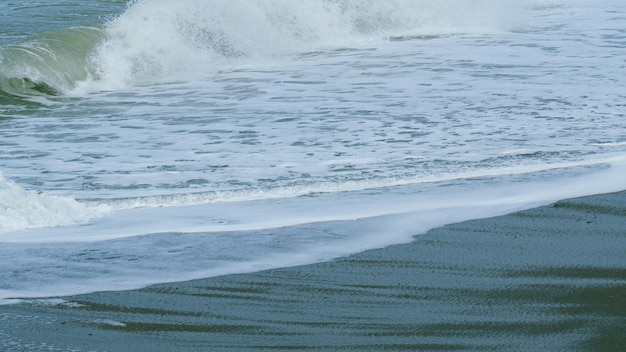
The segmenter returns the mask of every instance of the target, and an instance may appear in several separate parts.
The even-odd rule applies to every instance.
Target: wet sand
[[[0,306],[0,351],[282,351],[286,350],[341,351],[623,351],[626,341],[626,192],[556,202],[552,205],[494,218],[470,221],[443,227],[415,237],[414,242],[365,252],[325,263],[153,286],[144,289],[120,292],[104,292],[63,298],[59,300],[35,300],[17,304]]]

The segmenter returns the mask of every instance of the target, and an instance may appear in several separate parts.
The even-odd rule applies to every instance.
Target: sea
[[[0,5],[0,303],[8,304],[30,299],[139,288],[158,283],[173,282],[326,261],[375,248],[409,242],[430,229],[463,220],[489,217],[547,204],[565,198],[626,190],[626,2],[619,0],[176,0],[1,0]]]

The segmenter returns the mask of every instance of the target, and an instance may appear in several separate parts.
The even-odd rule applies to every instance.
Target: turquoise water
[[[624,76],[625,6],[617,1],[574,3],[550,1],[318,1],[168,1],[147,0],[128,3],[121,1],[9,1],[0,3],[0,278],[0,300],[133,288],[151,284],[317,262],[373,248],[410,241],[412,236],[446,223],[501,214],[570,197],[625,189]]]

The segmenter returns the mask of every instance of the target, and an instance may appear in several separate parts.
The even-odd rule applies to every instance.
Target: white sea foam
[[[440,35],[455,33],[482,33],[506,31],[520,24],[522,13],[533,1],[476,0],[464,2],[453,1],[397,0],[384,1],[372,0],[303,0],[296,2],[289,0],[228,0],[208,1],[180,0],[175,2],[164,0],[143,0],[133,2],[125,12],[107,25],[108,38],[101,44],[92,58],[98,72],[97,83],[83,84],[76,92],[83,91],[92,85],[104,89],[119,89],[130,85],[177,81],[200,77],[221,68],[243,63],[258,63],[287,54],[358,45],[393,36]]]
[[[537,173],[555,170],[564,170],[588,166],[611,165],[623,162],[626,157],[619,155],[581,161],[504,167],[466,171],[461,171],[444,174],[424,175],[409,177],[376,178],[361,180],[349,180],[338,182],[318,182],[286,187],[279,187],[268,189],[250,189],[194,193],[159,195],[129,198],[101,200],[87,203],[95,206],[101,205],[116,211],[139,208],[153,208],[187,206],[229,202],[245,202],[311,196],[327,193],[353,192],[393,187],[423,184],[432,184],[472,179],[512,176]],[[339,162],[328,162],[331,164]]]
[[[440,179],[430,183],[427,188],[423,182],[396,182],[372,188],[372,184],[355,186],[349,184],[335,185],[336,189],[320,188],[317,193],[305,188],[290,190],[245,192],[219,196],[211,194],[158,196],[124,200],[104,200],[89,204],[70,202],[91,216],[82,218],[75,215],[67,220],[72,211],[64,210],[57,218],[49,216],[46,222],[15,229],[0,236],[0,242],[11,243],[82,242],[100,241],[161,233],[211,233],[265,230],[328,222],[348,221],[410,213],[412,217],[424,222],[423,214],[461,207],[464,213],[462,220],[473,217],[471,207],[489,209],[484,216],[497,215],[501,213],[544,204],[561,199],[626,189],[622,174],[626,170],[624,157],[614,157],[598,163],[582,163],[575,169],[571,164],[567,167],[539,168],[536,172],[558,171],[556,176],[548,177],[543,181],[526,181],[523,186],[510,184],[509,178],[516,175],[514,171],[468,175],[463,178]],[[436,225],[461,220],[446,211]],[[106,209],[108,213],[102,212],[95,218],[98,209]],[[559,174],[568,173],[569,168],[573,169],[567,178]],[[527,170],[517,175],[534,174]],[[585,166],[596,166],[586,171]],[[472,186],[465,184],[472,179]],[[60,198],[64,205],[67,200]]]
[[[37,228],[75,225],[87,222],[105,211],[105,206],[90,208],[70,197],[64,197],[48,195],[42,192],[30,191],[24,189],[10,180],[5,179],[0,173],[0,238],[2,232],[22,230]]]
[[[447,186],[450,192],[428,192],[421,194],[385,192],[367,197],[371,203],[363,204],[363,197],[311,198],[309,202],[269,202],[221,207],[202,206],[198,207],[147,210],[131,210],[123,216],[96,222],[90,227],[66,228],[50,237],[33,237],[34,243],[4,242],[0,252],[8,261],[4,266],[15,275],[7,289],[0,289],[0,303],[11,303],[10,297],[40,297],[75,294],[103,290],[132,289],[159,282],[170,282],[319,262],[372,248],[410,241],[414,235],[451,222],[494,216],[545,204],[568,197],[622,190],[626,185],[623,175],[626,165],[622,164],[583,176],[574,176],[551,181],[527,182],[521,185],[494,185],[489,189],[468,189],[465,185]],[[79,240],[84,233],[110,235],[120,228],[127,230],[195,230],[181,228],[180,223],[191,224],[195,222],[199,233],[170,234],[131,237],[101,242],[86,242]],[[215,227],[216,216],[227,218],[234,224]],[[293,217],[306,212],[312,217],[292,223]],[[228,233],[229,227],[240,231]],[[59,240],[79,242],[54,243]],[[249,226],[248,231],[241,231],[244,226]],[[30,270],[21,270],[27,264]]]
[[[252,189],[159,195],[114,199],[105,199],[80,202],[70,197],[52,196],[42,192],[28,191],[0,175],[0,232],[5,232],[0,241],[90,241],[133,236],[159,232],[193,232],[240,231],[291,226],[324,221],[337,221],[394,214],[418,209],[405,205],[413,200],[403,201],[396,199],[382,207],[374,207],[368,203],[360,207],[350,205],[351,212],[347,212],[334,204],[309,206],[291,213],[282,207],[290,207],[291,199],[307,196],[316,199],[326,195],[350,199],[353,192],[360,198],[363,192],[377,193],[381,190],[420,185],[433,185],[458,182],[474,179],[506,178],[521,175],[586,167],[610,166],[619,167],[624,161],[624,156],[618,155],[595,160],[527,166],[509,167],[436,175],[405,178],[387,178],[315,183],[265,189]],[[79,228],[76,236],[62,234],[75,232],[62,228],[57,231],[48,229],[44,237],[37,236],[34,231],[20,235],[20,231],[91,224],[95,223],[101,230],[90,229],[90,235],[83,235],[84,227]],[[178,218],[179,221],[154,222],[149,219],[163,217]],[[244,217],[231,215],[239,213],[252,214]],[[160,208],[180,208],[180,210],[157,210]],[[426,208],[420,205],[419,210],[435,207],[430,203]],[[143,210],[139,213],[127,213],[133,209]],[[279,200],[284,200],[285,206],[276,205]],[[271,213],[282,214],[277,220]],[[564,193],[548,199],[558,199]],[[102,225],[111,221],[112,225]],[[7,232],[14,232],[8,237]],[[619,184],[613,181],[609,184]],[[200,206],[214,206],[209,208]]]

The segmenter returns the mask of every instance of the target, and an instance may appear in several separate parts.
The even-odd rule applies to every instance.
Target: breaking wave
[[[104,29],[97,27],[78,27],[69,29],[41,34],[18,43],[6,46],[0,49],[0,90],[6,94],[20,96],[45,95],[58,95],[66,93],[75,87],[78,82],[86,80],[94,76],[95,68],[90,62],[90,56],[97,46],[105,37]]]
[[[5,179],[0,172],[0,233],[10,231],[83,224],[100,215],[106,207],[88,207],[72,198],[50,195],[41,192],[26,190],[10,180]]]
[[[126,11],[103,25],[80,27],[46,33],[0,48],[0,90],[5,94],[21,96],[44,95],[58,95],[97,90],[113,90],[130,86],[196,79],[222,68],[245,63],[270,62],[277,57],[332,48],[363,45],[374,40],[398,37],[463,33],[486,33],[511,30],[517,23],[525,7],[532,5],[530,1],[477,0],[461,2],[450,0],[433,1],[419,0],[304,0],[296,2],[289,0],[215,0],[211,1],[181,0],[175,2],[167,0],[142,0],[130,2]]]

